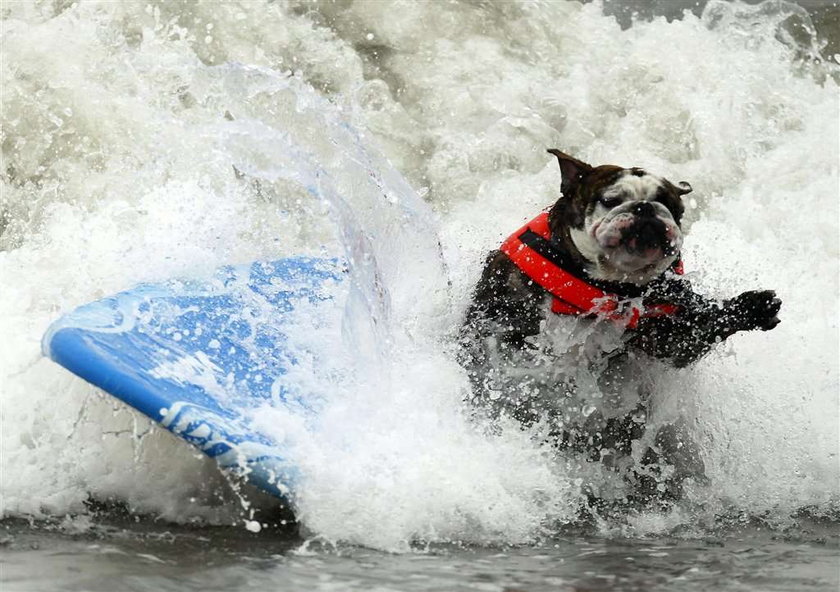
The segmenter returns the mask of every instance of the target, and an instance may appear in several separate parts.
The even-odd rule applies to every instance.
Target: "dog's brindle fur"
[[[699,359],[717,343],[740,331],[773,329],[779,321],[777,315],[781,304],[773,291],[749,291],[726,301],[716,301],[695,293],[685,279],[670,272],[661,273],[647,281],[625,282],[597,279],[610,275],[605,261],[589,261],[576,245],[571,233],[583,231],[585,218],[596,206],[603,192],[624,175],[642,176],[648,174],[641,169],[605,165],[592,167],[559,151],[550,150],[559,160],[562,175],[561,196],[549,211],[549,225],[553,247],[564,256],[564,270],[607,292],[628,298],[643,297],[645,304],[672,303],[681,306],[677,315],[642,319],[625,344],[627,351],[640,351],[681,368]],[[502,251],[493,251],[489,255],[467,312],[462,331],[462,362],[469,371],[473,385],[473,402],[486,405],[489,401],[483,386],[482,374],[488,370],[488,356],[484,345],[489,337],[495,338],[503,347],[517,349],[526,348],[526,339],[538,334],[550,308],[551,296],[527,276]],[[687,476],[702,477],[703,467],[696,448],[676,426],[664,426],[654,443],[659,453],[649,450],[642,462],[641,474],[661,456],[669,463],[690,465],[665,489],[679,496],[680,480]],[[627,417],[607,421],[595,437],[577,438],[567,432],[556,435],[558,444],[591,453],[597,459],[600,448],[611,448],[621,454],[629,454],[632,441],[641,437],[645,426]],[[655,201],[666,205],[678,227],[683,214],[682,195],[691,190],[687,183],[676,185],[660,178]],[[539,420],[540,410],[518,408],[512,414],[525,425]],[[648,494],[657,492],[655,479],[647,478]]]

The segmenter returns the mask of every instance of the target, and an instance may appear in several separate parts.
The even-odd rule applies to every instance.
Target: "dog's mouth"
[[[614,275],[624,275],[626,281],[643,283],[650,280],[652,276],[662,272],[678,255],[682,245],[682,234],[678,224],[673,220],[663,215],[653,215],[648,211],[640,213],[625,211],[610,214],[592,224],[587,231],[593,242],[588,243],[590,256],[590,260],[598,260],[600,265]]]
[[[682,243],[677,227],[652,216],[634,216],[625,214],[610,221],[596,224],[592,230],[594,236],[603,250],[605,257],[622,269],[638,269],[647,266],[654,265],[677,254]]]

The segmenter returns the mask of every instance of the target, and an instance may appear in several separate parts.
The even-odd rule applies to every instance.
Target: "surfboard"
[[[52,323],[41,342],[44,354],[71,372],[131,406],[217,461],[222,468],[242,476],[258,487],[292,504],[299,476],[281,435],[264,433],[255,427],[251,412],[267,403],[301,417],[317,412],[317,404],[288,377],[303,356],[311,354],[290,343],[288,331],[299,310],[339,306],[334,297],[347,272],[337,259],[295,257],[221,268],[205,280],[175,280],[145,284],[80,307]]]

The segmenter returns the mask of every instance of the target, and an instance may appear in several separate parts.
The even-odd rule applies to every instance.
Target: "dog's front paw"
[[[748,291],[727,302],[727,309],[739,330],[751,330],[758,329],[765,331],[773,329],[780,321],[778,315],[782,302],[771,289],[762,291]]]

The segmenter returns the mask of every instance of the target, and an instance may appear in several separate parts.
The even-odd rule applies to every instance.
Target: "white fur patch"
[[[646,172],[643,176],[637,176],[628,170],[614,183],[607,189],[603,192],[605,197],[621,197],[628,198],[633,201],[646,200],[650,200],[655,196],[658,189],[663,185],[662,178]]]
[[[571,228],[570,235],[575,245],[585,259],[593,263],[597,263],[604,251],[595,238],[586,230]]]

